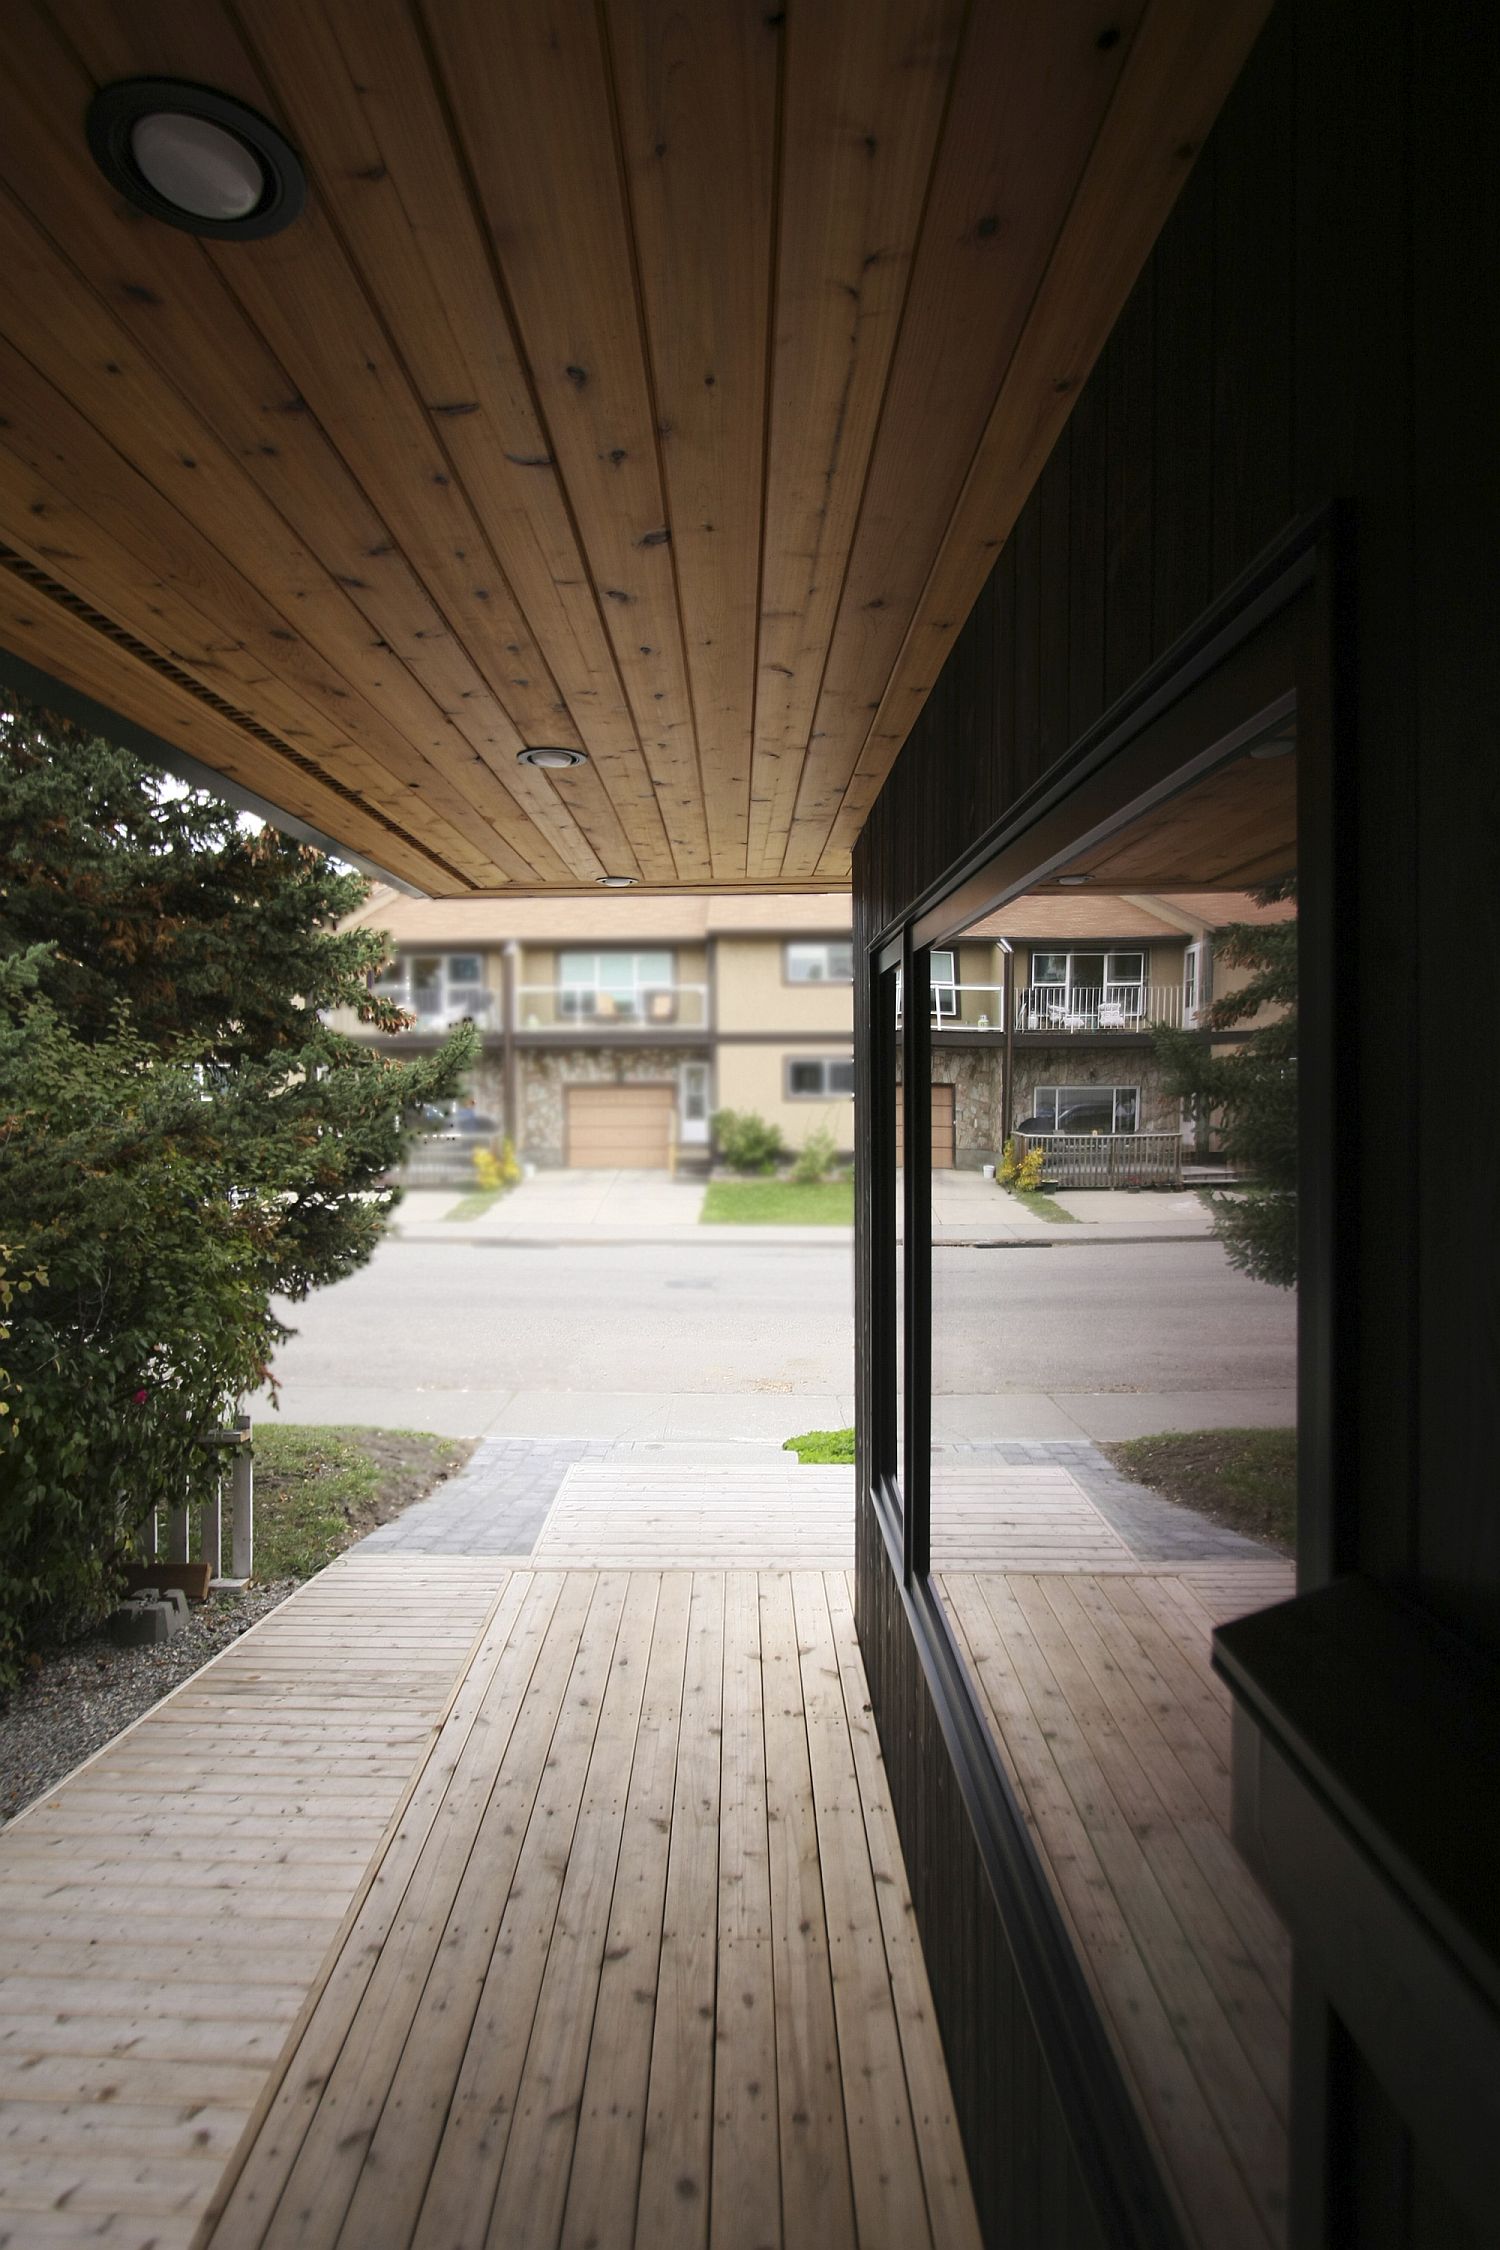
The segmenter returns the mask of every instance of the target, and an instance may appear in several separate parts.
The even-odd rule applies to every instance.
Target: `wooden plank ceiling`
[[[431,893],[578,887],[612,873],[663,887],[842,885],[858,828],[1115,317],[1267,8],[1250,0],[586,0],[6,0],[0,52],[0,644]],[[139,74],[187,78],[244,99],[282,127],[309,169],[308,208],[285,233],[259,242],[201,241],[139,214],[109,188],[87,153],[82,119],[95,87]],[[586,748],[589,763],[556,775],[516,765],[528,742]]]

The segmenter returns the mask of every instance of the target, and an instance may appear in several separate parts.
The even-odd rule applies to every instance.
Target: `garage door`
[[[566,1095],[566,1163],[573,1168],[662,1169],[669,1164],[671,1128],[675,1106],[675,1088],[669,1084],[571,1086]]]
[[[931,1166],[933,1170],[955,1168],[955,1090],[952,1084],[934,1083],[931,1087]],[[904,1129],[902,1114],[897,1110],[897,1166],[903,1162]]]

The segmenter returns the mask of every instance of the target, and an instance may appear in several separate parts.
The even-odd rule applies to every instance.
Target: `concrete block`
[[[147,1646],[166,1641],[182,1626],[174,1605],[165,1601],[147,1601],[138,1596],[113,1611],[109,1621],[110,1636],[116,1645],[127,1648]]]

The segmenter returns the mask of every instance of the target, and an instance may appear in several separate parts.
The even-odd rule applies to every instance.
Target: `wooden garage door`
[[[675,1106],[675,1090],[671,1085],[629,1084],[569,1087],[566,1096],[566,1163],[572,1168],[665,1168],[669,1162],[671,1125]]]
[[[933,1170],[955,1168],[955,1090],[951,1084],[935,1083],[931,1087],[931,1166]],[[897,1167],[904,1161],[904,1120],[898,1108],[897,1119]]]

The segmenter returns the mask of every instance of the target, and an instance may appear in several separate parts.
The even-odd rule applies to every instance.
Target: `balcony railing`
[[[1031,986],[1017,992],[1015,1029],[1019,1032],[1055,1034],[1146,1033],[1156,1024],[1180,1026],[1183,1014],[1183,997],[1180,985],[1164,987],[1117,983],[1096,988]]]
[[[1014,993],[1014,1029],[1019,1033],[1039,1033],[1063,1036],[1090,1033],[1146,1033],[1156,1024],[1181,1025],[1183,1017],[1182,988],[1118,984],[1095,988],[1031,986]],[[931,1026],[934,1033],[968,1033],[1005,1028],[1004,988],[999,985],[936,982],[931,988]]]
[[[1037,1148],[1043,1152],[1044,1182],[1064,1188],[1097,1188],[1182,1185],[1182,1143],[1180,1133],[1016,1134],[1018,1156]]]
[[[669,984],[613,992],[593,986],[525,985],[517,989],[517,1029],[524,1031],[619,1030],[656,1031],[705,1028],[708,1021],[708,987],[704,984]]]

